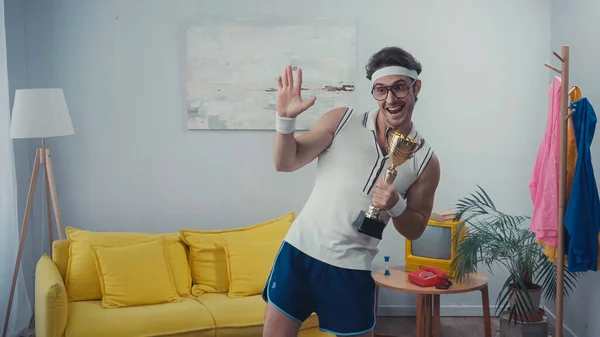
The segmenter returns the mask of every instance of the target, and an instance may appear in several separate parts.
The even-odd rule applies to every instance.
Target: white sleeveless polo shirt
[[[359,270],[371,270],[371,263],[378,252],[379,240],[358,232],[354,224],[361,211],[367,211],[372,202],[374,187],[378,179],[383,176],[389,165],[389,158],[382,153],[376,139],[376,120],[378,109],[367,112],[361,112],[348,108],[337,127],[332,144],[319,156],[314,187],[305,205],[294,221],[285,237],[285,241],[311,257],[331,265],[343,268]],[[417,179],[431,159],[433,151],[426,141],[424,146],[409,160],[396,168],[397,174],[394,184],[397,192],[404,198],[410,185]],[[409,136],[418,140],[422,139],[415,128],[414,124]],[[388,213],[383,211],[384,220],[391,224]]]

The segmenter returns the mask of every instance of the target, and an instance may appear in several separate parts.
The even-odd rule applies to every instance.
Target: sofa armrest
[[[36,337],[60,337],[64,336],[68,317],[68,303],[67,294],[64,282],[56,265],[47,254],[43,254],[36,265],[35,280],[35,325]]]

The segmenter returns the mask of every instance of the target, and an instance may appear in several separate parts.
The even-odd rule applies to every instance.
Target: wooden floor
[[[484,337],[483,317],[442,317],[440,322],[441,326],[440,331],[440,337]],[[388,334],[400,337],[415,337],[416,333],[415,329],[416,321],[415,317],[389,317],[381,316],[377,318],[376,333]],[[496,317],[492,317],[492,337],[499,336],[499,322]]]

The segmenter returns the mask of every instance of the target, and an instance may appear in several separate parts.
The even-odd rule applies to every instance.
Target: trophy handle
[[[426,139],[422,138],[421,139],[419,146],[415,152],[419,151],[424,145],[425,144],[425,140]]]
[[[423,138],[421,138],[420,142],[417,148],[410,156],[410,158],[412,158],[416,152],[417,152],[422,149],[425,143],[425,139]]]

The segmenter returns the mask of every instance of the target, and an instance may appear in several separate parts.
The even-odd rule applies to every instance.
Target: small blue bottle
[[[385,266],[385,270],[384,274],[385,276],[389,276],[390,274],[389,266],[390,256],[384,256]]]

